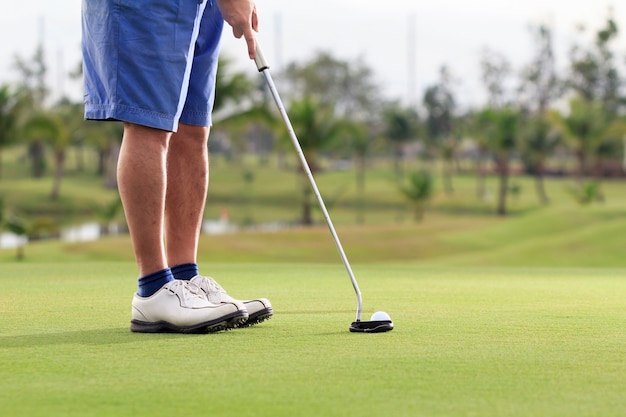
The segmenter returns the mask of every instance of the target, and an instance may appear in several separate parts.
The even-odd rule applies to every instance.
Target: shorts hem
[[[179,120],[180,124],[181,123],[197,126],[211,126],[212,122],[212,118],[210,113],[202,112],[183,112]]]
[[[115,120],[132,123],[168,131],[176,131],[178,126],[173,117],[156,112],[122,105],[107,105],[91,104],[87,103],[85,106],[84,117],[88,120]]]

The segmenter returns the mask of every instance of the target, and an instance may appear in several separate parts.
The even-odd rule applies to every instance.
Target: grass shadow
[[[347,314],[351,313],[353,316],[356,310],[315,310],[293,309],[281,309],[280,312],[281,315],[318,315],[341,314]]]
[[[133,343],[146,335],[131,332],[128,327],[118,328],[68,331],[55,333],[44,333],[20,335],[0,336],[0,348],[20,348],[37,347],[49,345],[59,345],[72,344],[101,346],[128,343]],[[154,334],[150,335],[151,338],[168,339],[181,336],[176,334],[165,333],[163,334]]]

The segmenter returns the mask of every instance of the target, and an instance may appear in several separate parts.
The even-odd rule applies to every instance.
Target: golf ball
[[[376,311],[371,317],[371,321],[391,321],[390,315],[383,311]]]

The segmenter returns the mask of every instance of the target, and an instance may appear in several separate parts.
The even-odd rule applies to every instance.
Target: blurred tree
[[[383,117],[385,129],[385,137],[390,141],[393,146],[394,154],[394,170],[397,181],[402,181],[404,174],[403,162],[405,153],[404,148],[411,141],[416,139],[419,127],[419,117],[416,111],[412,108],[402,106],[396,103],[392,103],[383,108]]]
[[[496,211],[498,215],[506,215],[507,211],[506,201],[509,190],[508,180],[510,173],[510,158],[517,145],[519,113],[513,107],[509,90],[509,78],[511,74],[511,65],[503,55],[489,50],[485,50],[481,59],[482,80],[487,91],[487,107],[478,113],[475,127],[478,131],[478,136],[482,138],[484,145],[493,158],[499,178],[498,199]]]
[[[368,157],[374,144],[376,136],[376,130],[374,126],[364,122],[344,121],[342,127],[341,134],[347,141],[349,147],[354,155],[353,159],[355,166],[357,202],[357,223],[361,224],[365,223],[366,199],[365,201],[366,187],[366,175],[368,164]]]
[[[573,185],[567,188],[568,193],[573,197],[575,201],[582,205],[588,205],[595,202],[604,202],[604,195],[601,189],[601,182],[594,180],[589,180],[582,183]]]
[[[242,107],[251,102],[254,98],[253,94],[255,90],[255,82],[248,77],[247,72],[237,71],[233,70],[233,60],[227,57],[222,55],[219,58],[216,80],[216,91],[213,111],[218,114],[222,111],[240,111]]]
[[[26,98],[22,99],[29,102],[30,106],[33,110],[39,110],[43,109],[49,93],[49,89],[46,82],[47,67],[45,61],[45,57],[43,45],[39,44],[36,49],[34,55],[29,59],[22,58],[18,55],[15,56],[15,66],[21,77],[19,84],[20,88]]]
[[[422,221],[426,205],[432,195],[433,189],[433,180],[431,174],[425,170],[421,170],[410,173],[406,182],[400,188],[400,190],[405,197],[412,203],[414,212],[414,219],[417,223]]]
[[[474,147],[474,168],[476,176],[476,198],[483,200],[487,197],[487,193],[485,177],[488,170],[488,137],[487,133],[484,129],[484,123],[480,116],[480,111],[475,109],[471,109],[463,115],[463,119],[465,127],[471,137]]]
[[[313,174],[317,172],[319,168],[317,158],[318,152],[326,147],[336,139],[340,133],[342,126],[334,117],[327,107],[320,106],[313,97],[304,97],[303,99],[291,102],[289,108],[290,119],[294,129],[297,133],[299,142],[308,163],[310,169]],[[304,226],[313,224],[312,215],[313,196],[311,187],[304,172],[301,168],[299,171],[302,175],[302,204],[301,222]],[[290,139],[285,134],[285,140]]]
[[[552,103],[563,95],[564,91],[563,85],[557,75],[556,62],[554,54],[552,30],[544,24],[537,26],[531,26],[530,30],[535,44],[534,56],[529,64],[523,68],[521,76],[520,97],[522,107],[532,114],[542,114],[549,108]]]
[[[319,143],[325,143],[318,148],[330,150],[334,140],[341,138],[345,139],[342,144],[348,144],[351,148],[351,153],[356,154],[357,168],[357,189],[365,190],[365,173],[366,159],[378,125],[384,124],[380,109],[382,102],[379,86],[371,69],[360,59],[350,61],[339,59],[326,52],[320,52],[309,61],[302,63],[290,63],[282,73],[281,82],[284,86],[281,90],[289,102],[299,107],[298,102],[314,102],[318,112],[332,119],[324,130],[331,132],[329,138],[318,137]],[[294,126],[299,138],[303,135],[294,121]],[[280,131],[284,131],[284,126],[279,126]],[[335,146],[333,150],[342,149]]]
[[[28,155],[31,160],[32,174],[35,178],[43,177],[45,166],[45,138],[50,136],[53,123],[44,122],[45,103],[49,93],[49,89],[46,83],[47,66],[46,65],[43,44],[38,44],[34,54],[29,60],[16,54],[14,65],[21,78],[18,85],[19,106],[22,117],[19,121],[20,132],[24,133],[21,138],[28,142]],[[47,129],[48,133],[42,134]]]
[[[112,122],[103,123],[90,121],[84,121],[80,129],[77,133],[77,140],[82,144],[95,150],[97,155],[96,174],[102,176],[104,188],[113,189],[117,188],[117,180],[116,176],[117,166],[117,160],[121,144],[123,133],[123,127],[122,123]]]
[[[2,178],[2,150],[16,140],[16,128],[18,115],[16,114],[17,106],[17,98],[8,85],[0,86],[0,178]]]
[[[520,91],[520,104],[524,110],[522,111],[523,122],[521,147],[520,151],[527,170],[535,179],[535,187],[540,203],[545,205],[549,203],[549,199],[546,193],[543,180],[548,157],[554,152],[561,142],[561,135],[554,128],[550,122],[550,105],[563,95],[563,86],[557,75],[553,44],[552,30],[545,25],[537,25],[530,28],[535,45],[535,53],[531,62],[522,71]]]
[[[338,59],[326,52],[320,52],[311,60],[302,64],[292,63],[286,67],[283,78],[288,86],[284,90],[289,93],[287,97],[298,99],[304,96],[309,96],[315,99],[319,106],[331,108],[336,117],[342,119],[353,119],[365,121],[374,119],[381,101],[380,94],[380,89],[374,78],[373,72],[362,60],[346,61]]]
[[[521,143],[520,148],[521,156],[529,173],[534,176],[536,193],[541,204],[545,205],[549,203],[549,198],[545,190],[544,183],[544,179],[546,167],[546,162],[549,156],[554,154],[555,150],[562,144],[562,135],[560,131],[554,127],[550,120],[553,119],[547,110],[541,113],[537,113],[533,116],[524,118],[524,125],[521,129]]]
[[[570,100],[569,105],[569,113],[559,118],[559,122],[564,134],[565,138],[573,149],[578,165],[577,177],[579,185],[582,185],[589,172],[589,168],[594,158],[597,154],[603,135],[607,125],[606,119],[607,115],[604,111],[599,101],[592,102],[580,97],[575,97]]]
[[[613,118],[611,122],[603,129],[601,140],[598,146],[596,154],[596,162],[592,168],[593,172],[596,177],[603,176],[615,176],[622,175],[626,170],[626,118],[622,116],[618,118]]]
[[[265,86],[261,77],[253,81],[246,72],[234,71],[232,59],[225,57],[220,57],[216,82],[216,97],[213,118],[214,122],[212,130],[216,133],[212,137],[220,136],[221,131],[229,145],[235,151],[230,154],[236,162],[241,162],[243,154],[248,151],[249,147],[262,142],[274,142],[266,136],[268,132],[273,132],[276,127],[278,120],[270,110],[270,98],[266,93]],[[213,143],[210,138],[209,147]]]
[[[84,120],[82,111],[83,107],[82,103],[74,103],[66,99],[62,99],[51,111],[55,113],[61,127],[59,134],[54,142],[50,144],[53,149],[55,157],[55,182],[56,186],[52,193],[52,198],[56,199],[59,196],[61,180],[64,175],[65,168],[66,153],[70,146],[80,147],[84,142],[84,133],[88,122]]]
[[[612,9],[609,14],[604,26],[596,32],[592,44],[583,46],[577,44],[570,50],[570,73],[568,85],[577,95],[582,103],[570,102],[570,114],[565,119],[570,135],[574,140],[576,155],[579,162],[579,172],[578,176],[579,188],[585,180],[586,175],[593,174],[602,175],[604,170],[601,166],[610,164],[609,159],[617,161],[616,156],[621,149],[620,140],[615,137],[615,130],[609,128],[623,113],[626,100],[623,94],[624,80],[616,61],[615,46],[619,33],[618,26],[612,15]],[[584,34],[585,28],[581,26],[580,31]],[[591,113],[584,116],[585,111]],[[593,166],[593,172],[589,171]]]
[[[50,196],[53,200],[57,199],[59,195],[61,182],[64,170],[65,152],[69,143],[69,138],[66,127],[60,119],[60,114],[49,112],[37,112],[32,114],[27,120],[22,128],[21,133],[23,138],[31,143],[30,149],[41,149],[36,158],[33,155],[33,175],[37,178],[43,176],[45,163],[43,149],[45,144],[49,144],[54,150],[55,170],[53,186]]]
[[[455,120],[454,113],[456,106],[455,100],[452,88],[453,80],[452,76],[448,68],[444,66],[440,69],[438,82],[427,88],[423,100],[424,107],[426,108],[427,114],[425,123],[426,127],[427,136],[431,145],[436,149],[442,158],[443,168],[444,189],[447,194],[453,193],[452,176],[454,169],[454,162],[459,141],[454,131],[454,127]]]
[[[498,196],[497,214],[502,215],[507,215],[506,205],[507,195],[509,191],[508,181],[510,173],[510,161],[512,153],[517,149],[518,125],[519,114],[511,108],[505,108],[500,110],[496,114],[496,136],[491,144],[495,154],[496,165],[500,179],[500,186]]]
[[[610,13],[604,27],[596,32],[593,44],[589,46],[574,45],[570,51],[570,72],[568,82],[569,87],[588,103],[600,102],[609,122],[618,114],[620,107],[624,105],[624,98],[621,93],[624,81],[620,74],[615,61],[615,55],[612,49],[619,33],[617,24]],[[579,31],[584,32],[585,28],[581,26]]]
[[[84,147],[93,148],[97,155],[96,174],[103,178],[103,186],[108,189],[117,189],[117,163],[123,135],[123,124],[115,121],[104,123],[83,120],[83,103],[72,103],[63,99],[59,104],[63,109],[64,118],[71,127],[70,132],[70,142],[78,151],[78,166],[79,171],[84,171]],[[83,70],[82,62],[79,62],[69,74],[72,79],[81,79]]]
[[[481,72],[481,79],[486,90],[487,94],[487,106],[495,109],[500,108],[510,103],[511,98],[508,90],[512,68],[510,63],[506,57],[500,53],[489,49],[484,49],[480,60]]]
[[[498,109],[486,108],[478,114],[478,126],[485,138],[487,147],[493,157],[499,179],[497,210],[497,214],[503,216],[507,214],[507,197],[509,190],[510,161],[511,155],[515,150],[517,145],[518,127],[519,113],[509,106]]]
[[[76,167],[79,172],[83,172],[86,170],[85,153],[88,144],[86,138],[86,133],[88,130],[89,123],[84,120],[83,106],[83,102],[72,102],[68,97],[62,97],[57,106],[66,107],[66,113],[72,113],[64,115],[64,118],[69,118],[73,127],[70,134],[70,142],[76,152]],[[83,72],[82,59],[75,64],[73,69],[69,71],[68,76],[73,81],[82,82]]]

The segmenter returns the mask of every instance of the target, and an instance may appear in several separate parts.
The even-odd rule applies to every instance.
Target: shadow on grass
[[[307,310],[301,309],[295,310],[282,310],[281,308],[280,313],[282,315],[306,315],[313,314],[318,315],[341,314],[350,314],[354,315],[355,310]]]
[[[135,342],[149,336],[152,340],[157,339],[169,339],[182,336],[178,334],[167,333],[153,334],[148,335],[144,334],[131,332],[128,327],[120,328],[69,331],[63,332],[5,336],[0,336],[0,348],[19,348],[36,347],[48,345],[61,345],[68,344],[91,345],[112,345]],[[186,337],[199,335],[184,335]]]

